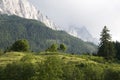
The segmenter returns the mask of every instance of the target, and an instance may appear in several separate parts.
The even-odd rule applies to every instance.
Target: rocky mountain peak
[[[49,19],[48,18],[48,17],[43,15],[42,13],[41,15],[41,12],[35,8],[32,4],[30,4],[28,0],[0,0],[0,14],[1,14],[16,15],[20,17],[26,18],[29,19],[33,19],[38,20],[42,22],[47,26],[50,28],[54,29],[55,31],[57,28],[57,26]]]
[[[92,42],[96,44],[98,44],[98,40],[92,36],[90,32],[89,32],[85,26],[82,27],[73,25],[68,27],[70,28],[66,31],[69,33],[69,34],[74,36],[83,40],[83,41]]]

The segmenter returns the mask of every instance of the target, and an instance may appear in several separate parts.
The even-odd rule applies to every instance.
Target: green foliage
[[[42,23],[38,21],[32,20],[30,20],[22,18],[16,16],[0,15],[0,19],[4,21],[1,21],[0,24],[0,48],[4,50],[9,46],[11,46],[11,44],[12,44],[16,41],[21,39],[25,39],[28,40],[30,45],[31,51],[35,51],[38,52],[43,51],[51,45],[55,43],[57,40],[58,44],[62,43],[66,44],[66,45],[68,48],[66,52],[74,53],[78,53],[79,55],[79,53],[88,52],[93,53],[91,52],[96,52],[97,48],[98,47],[93,44],[86,42],[83,41],[70,35],[63,31],[56,31],[51,29],[47,27]]]
[[[3,50],[0,49],[0,56],[4,54]]]
[[[65,44],[60,44],[58,47],[58,44],[53,44],[47,49],[46,50],[46,51],[51,52],[63,51],[63,52],[67,49]]]
[[[63,68],[63,73],[64,71],[63,76],[63,80],[84,80],[84,73],[80,70],[82,69],[80,69],[73,64],[65,64]]]
[[[53,44],[45,51],[53,52],[57,52],[58,50],[58,45],[57,44]]]
[[[56,54],[46,55],[41,54],[37,55],[33,54],[28,54],[21,52],[10,52],[5,54],[1,56],[0,57],[0,80],[120,80],[120,64],[116,62],[111,61],[111,63],[107,62],[109,61],[104,61],[104,60],[102,57],[86,55],[76,55],[64,54],[54,55]],[[3,63],[3,62],[7,64],[5,65],[1,65],[1,62]],[[103,61],[100,62],[99,60],[103,60]],[[35,60],[37,61],[34,61]]]
[[[62,77],[62,73],[63,73],[62,69],[62,65],[63,63],[59,58],[53,57],[48,57],[46,61],[41,65],[40,64],[39,75],[39,80],[63,80],[61,79]]]
[[[109,33],[109,31],[106,26],[105,26],[102,31],[100,40],[101,40],[99,47],[98,54],[98,55],[106,58],[107,59],[113,59],[115,56],[116,55],[114,46],[112,42],[111,41],[111,37]]]
[[[103,72],[102,68],[98,66],[91,64],[85,64],[87,65],[83,64],[86,66],[82,67],[78,67],[81,69],[82,69],[82,70],[84,74],[84,80],[103,80],[103,75],[102,77]],[[86,76],[87,76],[87,77],[86,78]]]
[[[5,68],[3,73],[4,73],[3,79],[1,80],[30,80],[35,74],[35,70],[34,66],[30,63],[18,63],[20,62],[16,63],[8,64]]]
[[[10,51],[14,51],[23,52],[29,51],[29,44],[27,40],[23,39],[21,40],[16,41],[12,46],[11,45]]]
[[[120,42],[116,41],[115,43],[114,41],[114,45],[116,50],[116,58],[120,60]]]
[[[4,71],[4,68],[0,66],[0,80],[3,80],[4,77],[4,73],[3,75]]]
[[[34,57],[34,55],[30,54],[23,56],[20,61],[25,62],[30,62],[28,63],[32,62],[32,61]]]
[[[104,74],[104,80],[120,80],[120,70],[119,69],[117,70],[118,69],[109,68],[104,71],[105,76]]]
[[[59,50],[64,51],[62,52],[66,51],[67,48],[65,44],[60,44],[60,46]]]

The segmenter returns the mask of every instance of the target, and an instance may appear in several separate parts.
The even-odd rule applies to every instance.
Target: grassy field
[[[88,55],[73,55],[65,53],[55,52],[43,52],[39,53],[23,52],[8,52],[0,56],[0,80],[120,80],[120,61],[116,60],[112,61],[106,61],[104,58],[96,56]]]
[[[119,62],[111,61],[106,61],[104,58],[95,56],[85,55],[73,55],[65,53],[63,53],[55,52],[57,53],[49,52],[33,53],[31,53],[23,52],[25,53],[21,52],[7,52],[9,53],[5,53],[5,54],[0,56],[0,66],[4,66],[10,63],[16,62],[19,61],[28,61],[32,63],[44,62],[42,61],[46,60],[46,58],[54,56],[55,57],[57,57],[64,61],[66,63],[72,63],[70,64],[74,63],[78,63],[77,64],[81,63],[88,64],[98,65],[102,67],[111,67],[115,68],[120,69],[120,64]]]

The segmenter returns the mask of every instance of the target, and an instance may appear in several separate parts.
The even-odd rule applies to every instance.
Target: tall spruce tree
[[[98,55],[103,57],[107,59],[113,59],[115,56],[115,49],[113,43],[111,41],[111,36],[110,36],[108,28],[105,26],[104,27],[101,34],[100,43],[98,51]]]

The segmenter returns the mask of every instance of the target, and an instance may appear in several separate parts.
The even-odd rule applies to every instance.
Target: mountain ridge
[[[58,30],[57,28],[59,28],[50,20],[49,20],[47,16],[43,16],[33,5],[28,2],[28,0],[1,0],[0,3],[0,19],[2,20],[0,23],[0,38],[1,36],[0,44],[1,44],[0,48],[4,49],[10,46],[15,41],[19,39],[23,39],[24,38],[30,41],[31,46],[31,50],[34,51],[39,51],[44,50],[52,44],[56,42],[59,43],[65,43],[68,47],[68,52],[75,53],[82,53],[87,52],[92,53],[97,51],[96,46],[91,43],[89,43],[82,41],[82,40],[72,36],[67,33],[68,32]]]
[[[38,10],[27,0],[0,0],[0,14],[1,14],[16,15],[20,17],[26,18],[29,19],[34,19],[44,23],[44,24],[52,29],[57,30],[58,29],[58,25],[57,27],[56,24],[51,21],[47,16],[45,16]]]
[[[37,20],[45,24],[46,26],[47,27],[48,27],[54,30],[63,30],[59,28],[61,27],[59,27],[52,21],[46,16],[45,16],[27,0],[0,0],[0,14],[14,15],[24,18],[28,19],[32,19]],[[76,32],[75,32],[76,30],[77,29],[73,28],[70,30],[71,29],[67,30],[67,34],[68,33],[73,36],[77,37],[85,41],[96,43],[97,43],[95,39],[94,40],[90,34],[85,34],[87,33],[83,34],[81,33],[81,35],[78,31]],[[74,30],[75,33],[77,36],[73,35],[75,34],[71,32],[69,31]],[[88,36],[90,37],[85,37],[85,35]],[[80,32],[83,32],[84,30],[83,31],[81,30]],[[87,38],[89,39],[86,39]]]

